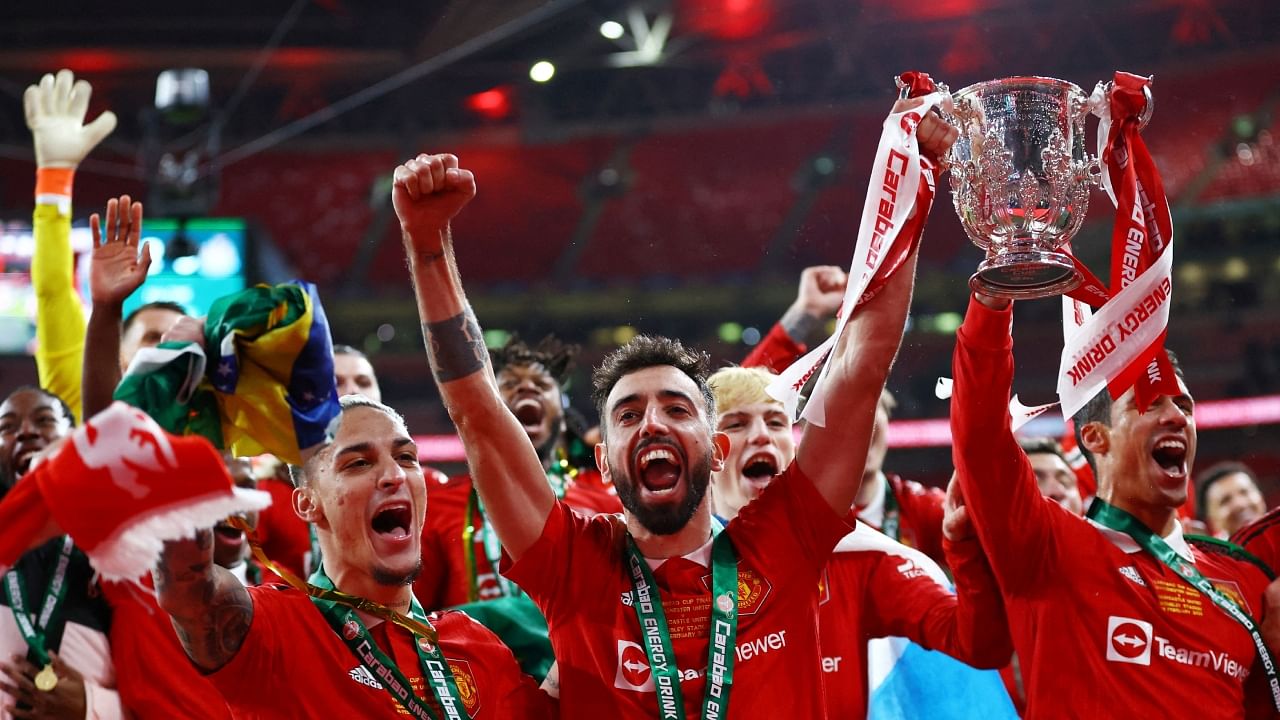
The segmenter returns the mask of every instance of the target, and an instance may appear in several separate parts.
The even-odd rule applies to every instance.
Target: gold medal
[[[53,669],[51,664],[46,664],[42,670],[37,673],[34,679],[34,683],[37,689],[43,692],[50,692],[56,688],[58,681],[58,677]]]

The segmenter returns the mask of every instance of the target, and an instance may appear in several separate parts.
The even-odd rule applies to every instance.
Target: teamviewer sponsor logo
[[[639,644],[623,640],[617,640],[618,666],[615,682],[616,688],[641,692],[655,692],[655,686],[648,658],[643,647]],[[703,676],[705,671],[690,669],[678,669],[680,682],[695,680]]]
[[[650,666],[644,649],[638,644],[618,639],[618,666],[615,687],[622,689],[644,692],[654,692],[654,687]]]
[[[1106,660],[1113,662],[1143,665],[1150,665],[1153,631],[1153,626],[1147,622],[1126,617],[1110,616],[1108,622]]]

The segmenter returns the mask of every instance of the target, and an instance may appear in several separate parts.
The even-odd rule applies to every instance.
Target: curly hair
[[[40,386],[26,384],[17,387],[10,391],[4,398],[0,399],[0,404],[7,401],[15,395],[21,392],[35,392],[43,395],[58,405],[71,428],[76,427],[76,419],[74,414],[66,402],[58,395]]]
[[[622,377],[645,368],[659,366],[672,366],[686,375],[697,385],[703,397],[707,419],[712,422],[716,414],[715,397],[707,382],[710,371],[710,357],[706,352],[687,348],[677,340],[658,336],[640,335],[608,355],[593,374],[593,400],[601,420],[602,432],[606,424],[605,404],[612,389]]]
[[[558,384],[563,387],[568,379],[580,347],[574,344],[567,344],[550,334],[531,347],[514,333],[502,347],[488,350],[495,375],[506,366],[540,364]]]

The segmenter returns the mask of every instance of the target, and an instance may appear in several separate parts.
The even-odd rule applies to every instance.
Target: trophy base
[[[984,261],[968,282],[972,290],[989,296],[1016,299],[1029,299],[1047,297],[1064,294],[1078,287],[1084,279],[1069,256],[1059,252],[1028,250],[1005,253]]]

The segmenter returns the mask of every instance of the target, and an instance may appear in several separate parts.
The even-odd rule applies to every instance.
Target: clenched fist
[[[439,254],[447,240],[449,221],[476,195],[476,185],[472,172],[459,167],[457,157],[450,154],[425,155],[421,154],[396,168],[393,177],[392,202],[404,233],[406,249],[418,254]]]
[[[841,268],[833,266],[812,266],[802,270],[796,301],[806,313],[823,320],[834,315],[842,304],[848,279],[847,275]]]
[[[936,165],[947,152],[958,137],[958,130],[947,122],[937,113],[932,111],[924,114],[917,127],[917,139],[922,154]],[[918,98],[897,100],[891,112],[897,113],[921,105],[923,101]]]

